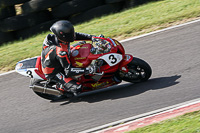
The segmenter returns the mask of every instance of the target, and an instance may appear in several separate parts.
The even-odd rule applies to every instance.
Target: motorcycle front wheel
[[[147,81],[151,76],[152,72],[152,70],[149,64],[143,60],[135,57],[133,59],[127,66],[129,70],[129,72],[128,73],[120,72],[120,74],[119,74],[122,80],[129,82],[136,83]]]

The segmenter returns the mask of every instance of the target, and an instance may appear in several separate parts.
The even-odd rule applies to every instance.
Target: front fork
[[[119,69],[123,72],[128,73],[129,71],[128,67],[126,66],[133,60],[133,56],[129,54],[125,54],[123,59],[119,67]]]
[[[133,56],[129,54],[126,54],[123,59],[119,67],[119,75],[121,79],[126,78],[134,78],[134,76],[132,72],[131,73],[128,67],[128,64],[133,60]]]

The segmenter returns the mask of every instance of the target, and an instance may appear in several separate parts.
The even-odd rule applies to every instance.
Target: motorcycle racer
[[[87,34],[83,33],[79,33],[74,31],[74,27],[69,21],[65,20],[61,20],[56,22],[51,26],[50,31],[54,33],[52,34],[48,34],[44,40],[43,45],[41,56],[42,66],[42,70],[49,82],[56,82],[60,83],[59,91],[74,93],[72,94],[77,95],[77,93],[81,91],[82,87],[82,85],[78,82],[72,79],[71,76],[80,75],[80,74],[84,74],[86,75],[95,73],[95,66],[90,67],[86,68],[73,68],[69,59],[71,51],[70,50],[70,42],[72,42],[76,40],[92,40],[92,35]]]

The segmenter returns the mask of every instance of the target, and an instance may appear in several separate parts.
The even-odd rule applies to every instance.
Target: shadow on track
[[[179,82],[175,81],[181,77],[180,75],[174,75],[176,76],[167,77],[163,77],[151,79],[146,82],[134,84],[132,83],[128,83],[128,82],[124,84],[118,85],[104,89],[99,90],[82,94],[81,95],[70,100],[66,102],[61,104],[62,105],[66,105],[72,103],[82,102],[84,101],[90,103],[99,102],[105,100],[111,99],[111,100],[123,98],[141,94],[149,90],[151,90],[164,89],[168,87],[173,86],[179,83]]]

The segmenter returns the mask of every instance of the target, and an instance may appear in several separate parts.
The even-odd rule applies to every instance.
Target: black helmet
[[[62,21],[58,21],[52,25],[50,29],[51,31],[52,32],[56,35],[59,40],[66,42],[73,42],[74,40],[74,38],[75,34],[73,25],[68,21],[66,20],[60,20]]]

